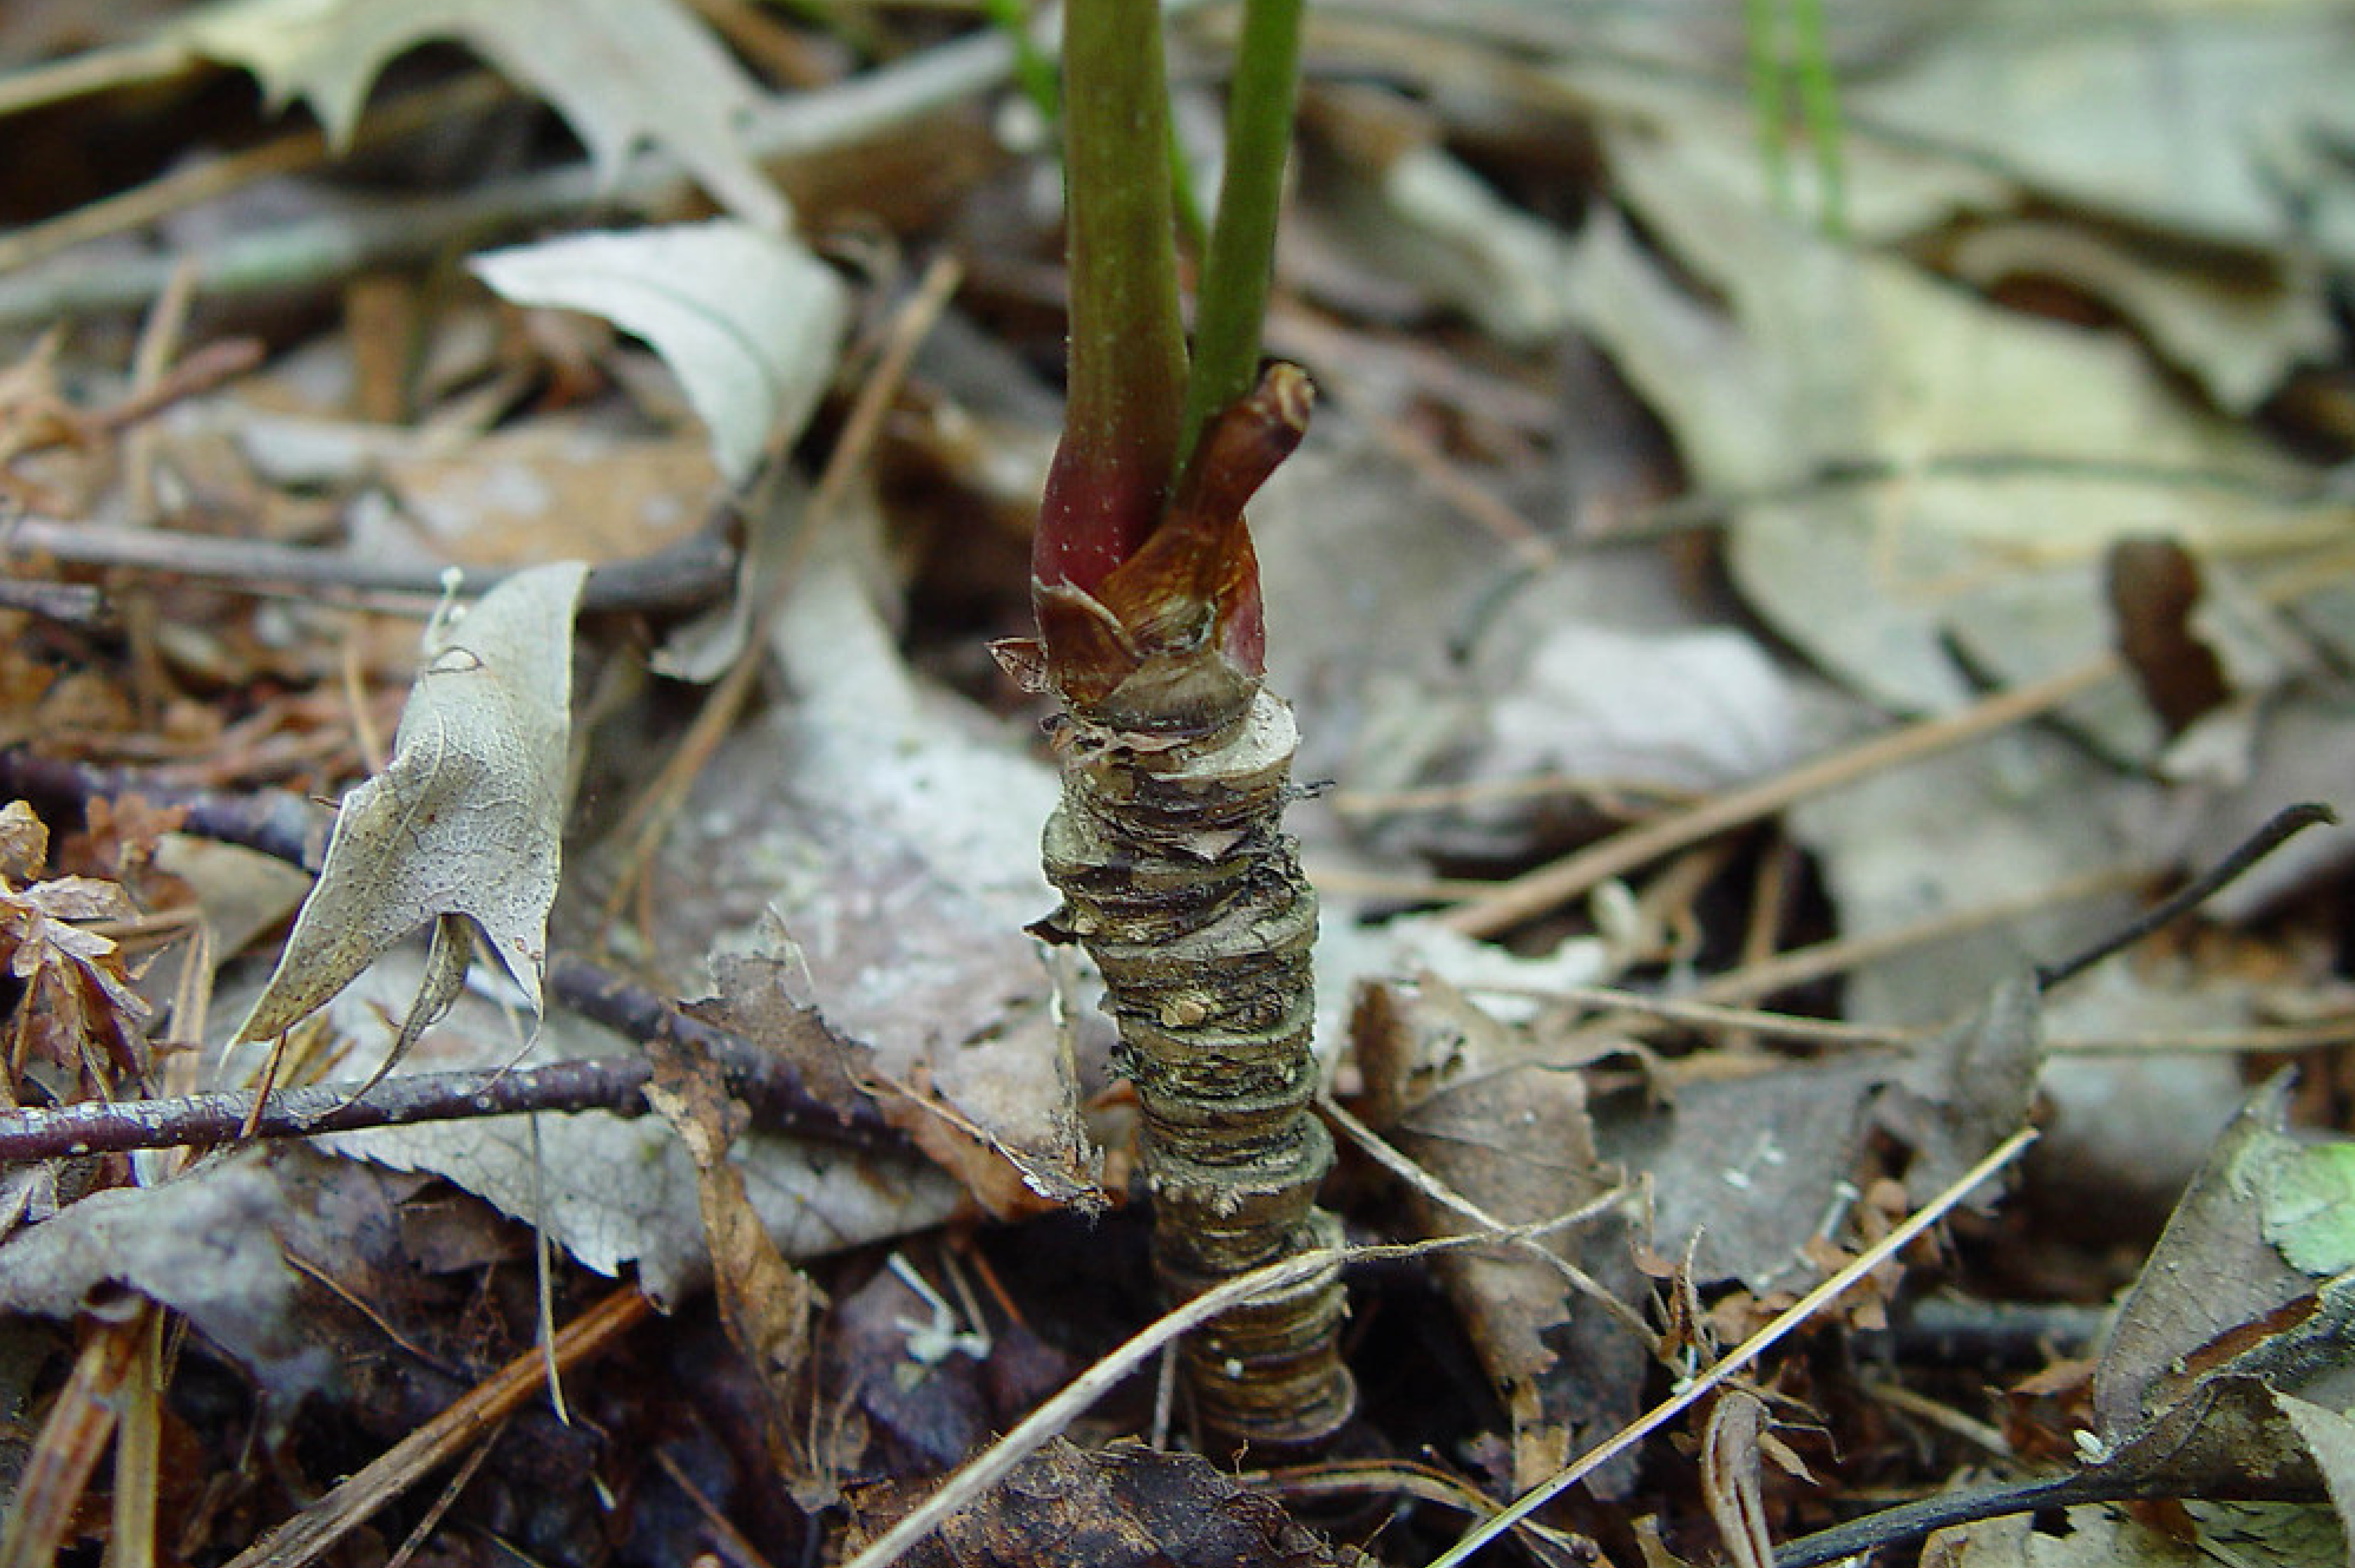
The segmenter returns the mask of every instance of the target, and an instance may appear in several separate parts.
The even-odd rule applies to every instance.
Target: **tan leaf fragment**
[[[1383,1132],[1434,1183],[1407,1196],[1419,1230],[1434,1235],[1469,1230],[1464,1212],[1443,1200],[1449,1193],[1495,1220],[1514,1224],[1545,1221],[1579,1209],[1609,1193],[1613,1175],[1600,1160],[1582,1077],[1541,1057],[1526,1034],[1487,1014],[1454,986],[1428,972],[1411,986],[1388,983],[1365,987],[1351,1033]],[[1632,1214],[1609,1212],[1528,1248],[1463,1254],[1442,1260],[1438,1271],[1511,1424],[1514,1486],[1538,1485],[1582,1449],[1631,1419],[1647,1351],[1624,1310],[1614,1313],[1595,1297],[1601,1290],[1628,1300],[1640,1294],[1632,1257]],[[1602,1496],[1615,1496],[1633,1483],[1632,1466],[1600,1472],[1593,1482]]]
[[[47,860],[48,837],[47,827],[26,801],[18,800],[0,809],[0,877],[16,885],[33,880]]]
[[[2346,1542],[2341,1546],[2355,1542],[2355,1424],[2344,1414],[2286,1393],[2275,1393],[2275,1402],[2315,1458],[2321,1472]]]
[[[1760,1466],[1761,1440],[1766,1432],[1767,1414],[1764,1402],[1745,1391],[1728,1392],[1714,1407],[1705,1432],[1701,1476],[1703,1499],[1721,1533],[1730,1562],[1737,1568],[1772,1568],[1773,1551],[1767,1530]]]
[[[666,1311],[705,1285],[709,1268],[694,1167],[680,1141],[659,1118],[587,1111],[559,1117],[499,1117],[329,1135],[315,1141],[329,1151],[406,1171],[431,1172],[538,1226],[584,1266],[611,1277],[634,1265],[642,1287]],[[805,1259],[936,1227],[960,1207],[961,1192],[927,1164],[884,1155],[862,1156],[756,1128],[737,1140],[730,1154],[762,1224],[789,1259]],[[496,999],[469,990],[419,1043],[415,1061],[427,1071],[487,1069],[631,1054],[639,1044],[563,1009],[553,1010],[518,1061],[512,1019]],[[382,1049],[403,999],[414,991],[422,954],[404,948],[377,964],[330,1005],[332,1027],[361,1054]],[[819,1020],[780,1014],[770,1029],[745,1032],[805,1066],[824,1054]]]
[[[795,1435],[808,1428],[814,1381],[810,1375],[811,1331],[822,1294],[783,1255],[748,1198],[744,1175],[729,1159],[729,1150],[748,1119],[743,1106],[729,1099],[714,1064],[667,1043],[653,1044],[654,1080],[645,1090],[648,1102],[677,1135],[696,1167],[701,1217],[725,1331],[760,1381],[767,1418],[766,1436],[772,1460],[801,1494],[816,1477]]]
[[[570,726],[571,624],[587,569],[573,562],[518,573],[464,611],[446,605],[425,631],[421,671],[403,715],[388,768],[346,795],[317,884],[304,905],[276,969],[234,1039],[263,1040],[287,1030],[333,998],[379,956],[430,918],[436,922],[432,957],[390,1060],[396,1060],[458,993],[478,931],[538,1014],[547,918],[559,878]]]

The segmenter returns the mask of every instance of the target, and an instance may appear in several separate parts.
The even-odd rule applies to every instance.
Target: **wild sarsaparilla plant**
[[[1044,866],[1065,903],[1036,928],[1051,939],[1082,942],[1102,970],[1140,1107],[1157,1277],[1175,1298],[1338,1236],[1336,1221],[1314,1206],[1333,1149],[1308,1105],[1316,1087],[1311,964],[1317,906],[1282,825],[1297,734],[1289,706],[1263,687],[1264,620],[1244,503],[1304,436],[1312,391],[1296,367],[1258,368],[1258,343],[1297,64],[1298,0],[1248,5],[1231,102],[1227,171],[1199,292],[1193,365],[1180,326],[1158,0],[1078,0],[1066,13],[1064,81],[1071,342],[1067,422],[1048,480],[1032,561],[1039,641],[1001,650],[1018,676],[1060,698],[1063,799],[1045,829]],[[1337,1270],[1221,1317],[1187,1342],[1183,1359],[1199,1421],[1214,1436],[1267,1454],[1312,1450],[1353,1412],[1354,1386],[1337,1348],[1347,1303]]]

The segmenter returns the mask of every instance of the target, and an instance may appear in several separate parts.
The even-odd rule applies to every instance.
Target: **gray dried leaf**
[[[694,1166],[679,1139],[656,1117],[627,1118],[600,1110],[557,1116],[501,1116],[329,1135],[314,1140],[319,1149],[395,1171],[432,1173],[539,1229],[585,1267],[610,1277],[634,1265],[641,1286],[666,1310],[711,1278]],[[961,1195],[954,1184],[922,1162],[847,1151],[756,1128],[730,1150],[752,1209],[786,1258],[799,1260],[935,1227],[956,1210]],[[469,991],[423,1036],[411,1061],[411,1071],[449,1071],[537,1065],[635,1053],[637,1044],[559,1007],[519,1055],[514,1018],[496,999]],[[422,955],[403,948],[378,964],[333,1003],[330,1016],[338,1035],[357,1040],[359,1053],[378,1047],[390,1030],[386,1021],[414,987]],[[786,1021],[764,1040],[817,1050],[799,1021]]]
[[[394,1057],[444,1010],[462,984],[477,931],[538,1013],[547,917],[558,884],[570,725],[571,624],[587,569],[577,562],[519,572],[467,610],[446,605],[425,631],[422,666],[398,732],[389,768],[346,795],[317,884],[304,903],[276,969],[234,1040],[261,1040],[286,1031],[335,996],[380,955],[430,919],[436,922],[433,955]]]
[[[184,1174],[155,1186],[118,1188],[91,1194],[16,1234],[0,1251],[0,1311],[69,1319],[104,1285],[122,1284],[183,1314],[211,1343],[253,1374],[268,1396],[268,1419],[282,1425],[309,1393],[344,1388],[346,1363],[332,1324],[312,1308],[290,1256],[299,1257],[332,1277],[346,1278],[381,1263],[399,1240],[376,1178],[360,1168],[324,1160],[301,1148],[249,1146],[192,1165]]]
[[[639,143],[659,144],[732,211],[770,228],[783,227],[786,205],[742,144],[743,122],[759,101],[759,92],[720,44],[675,0],[222,0],[190,16],[172,36],[191,53],[242,66],[256,75],[274,103],[299,99],[310,104],[336,143],[350,140],[370,88],[389,60],[431,39],[458,39],[519,83],[544,96],[585,144],[601,175],[611,182]]]

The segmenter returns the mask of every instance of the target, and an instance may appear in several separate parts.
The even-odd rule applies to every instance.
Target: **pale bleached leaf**
[[[2349,1542],[2355,1542],[2355,1423],[2344,1414],[2286,1393],[2275,1394],[2276,1403],[2314,1457],[2327,1486],[2343,1534],[2342,1552]]]
[[[375,79],[391,59],[430,40],[462,42],[514,79],[546,98],[584,143],[602,175],[610,181],[639,143],[654,143],[671,154],[730,210],[769,229],[786,227],[785,202],[741,144],[741,123],[759,100],[758,90],[710,34],[676,0],[223,0],[186,19],[174,35],[191,53],[250,69],[275,104],[300,99],[310,105],[337,143],[348,142]]]
[[[602,316],[650,343],[677,376],[691,405],[710,430],[714,458],[726,479],[739,483],[749,475],[773,434],[789,441],[805,421],[830,377],[847,313],[846,291],[832,270],[799,244],[734,221],[633,231],[584,234],[477,256],[471,266],[494,291],[517,303],[570,309]]]
[[[1998,678],[2020,683],[2077,664],[2108,647],[2099,585],[2105,551],[2121,536],[2172,535],[2198,552],[2284,549],[2305,529],[2294,471],[2252,431],[2220,419],[2151,372],[2145,353],[2127,338],[2006,312],[1925,274],[1904,259],[1836,247],[1780,219],[1741,185],[1700,186],[1675,150],[1631,135],[1610,137],[1615,188],[1644,218],[1646,243],[1620,221],[1590,222],[1578,241],[1576,301],[1584,324],[1669,426],[1699,488],[1735,500],[1727,560],[1748,602],[1780,632],[1854,688],[1888,707],[1939,712],[1968,701],[1974,691],[1951,653],[1955,641]],[[2077,713],[2123,755],[2147,753],[2156,739],[2149,718],[2123,695]],[[1655,247],[1668,249],[1721,295],[1704,298],[1657,263]]]
[[[2307,244],[2307,205],[2345,182],[2333,149],[2355,131],[2346,83],[2355,65],[2355,39],[2337,8],[2298,4],[2184,5],[2057,8],[2043,0],[1991,0],[1960,15],[1900,68],[1844,90],[1845,107],[1859,120],[2009,175],[2052,204],[2114,216],[2137,228],[2174,231],[2211,245],[2290,249]]]
[[[677,1137],[658,1117],[626,1118],[601,1110],[558,1116],[503,1116],[385,1128],[321,1137],[317,1147],[392,1169],[437,1174],[536,1227],[583,1266],[609,1277],[633,1266],[642,1287],[667,1309],[710,1276],[695,1166]],[[731,1150],[752,1209],[787,1259],[804,1259],[935,1228],[967,1201],[951,1178],[920,1160],[889,1153],[858,1153],[773,1131],[754,1129]],[[500,1001],[469,989],[419,1043],[409,1071],[441,1072],[538,1065],[637,1053],[638,1044],[565,1009],[557,1008],[527,1043]],[[333,1001],[327,1016],[361,1057],[386,1050],[401,1001],[421,986],[423,957],[411,948],[394,953]]]
[[[434,918],[439,962],[403,1033],[405,1041],[446,1005],[468,949],[451,923],[462,916],[478,929],[538,1012],[547,917],[557,887],[570,726],[570,628],[587,569],[576,562],[519,572],[465,611],[448,606],[426,630],[421,673],[401,721],[388,769],[352,790],[343,802],[318,884],[304,902],[278,967],[236,1038],[255,1041],[283,1032],[331,999],[389,948]]]

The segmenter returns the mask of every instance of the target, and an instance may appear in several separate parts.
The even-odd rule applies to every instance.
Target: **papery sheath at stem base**
[[[1135,523],[1148,493],[1137,475],[1111,461],[1085,457],[1068,440],[1057,453],[1033,555],[1033,596],[1043,650],[1043,681],[1080,718],[1114,729],[1165,734],[1205,734],[1238,720],[1264,668],[1264,623],[1256,562],[1243,513],[1245,503],[1305,436],[1314,387],[1297,366],[1272,366],[1254,390],[1212,419],[1167,510],[1142,533]]]

